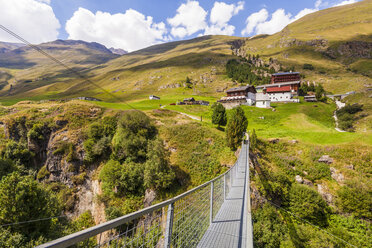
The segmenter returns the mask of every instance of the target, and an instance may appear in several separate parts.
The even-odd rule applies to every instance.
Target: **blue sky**
[[[352,3],[358,0],[303,0],[299,1],[279,0],[266,0],[262,1],[252,0],[239,1],[223,0],[87,0],[0,0],[0,23],[33,43],[39,43],[58,39],[78,39],[98,42],[110,47],[120,48],[130,51],[137,50],[158,43],[186,39],[208,34],[219,34],[241,36],[251,36],[263,33],[271,34],[279,31],[287,25],[305,15],[325,8]],[[15,42],[14,38],[10,37],[0,30],[0,40],[4,41]]]

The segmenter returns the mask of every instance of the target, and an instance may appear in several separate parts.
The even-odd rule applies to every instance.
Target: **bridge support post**
[[[223,189],[224,201],[226,200],[226,173],[223,178],[223,186],[224,188]]]
[[[164,244],[164,248],[170,248],[171,246],[171,240],[173,224],[174,210],[174,203],[170,203],[168,207],[166,224],[165,237]]]
[[[214,183],[212,180],[211,184],[210,197],[210,224],[212,224],[213,220],[213,201],[214,187]]]

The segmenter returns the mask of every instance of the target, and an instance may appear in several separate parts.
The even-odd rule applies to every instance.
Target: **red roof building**
[[[301,78],[299,72],[286,72],[284,73],[279,73],[273,74],[271,80],[271,84],[262,85],[256,86],[257,92],[261,92],[268,95],[272,102],[298,102],[298,99],[292,98],[298,96],[298,91],[300,84],[300,80]]]

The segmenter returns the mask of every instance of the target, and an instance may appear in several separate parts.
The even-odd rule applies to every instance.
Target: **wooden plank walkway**
[[[215,218],[198,245],[199,248],[212,248],[249,247],[253,248],[251,239],[253,238],[252,233],[250,203],[249,197],[246,197],[246,193],[250,197],[250,192],[245,192],[245,185],[247,181],[249,184],[249,169],[247,174],[248,181],[246,177],[246,170],[248,150],[247,145],[243,145],[237,164],[236,169],[234,169],[232,186],[225,200]],[[246,244],[247,236],[248,238],[248,244]],[[246,204],[246,199],[248,199],[248,204]]]

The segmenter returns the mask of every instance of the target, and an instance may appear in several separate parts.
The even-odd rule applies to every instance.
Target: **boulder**
[[[308,186],[313,186],[313,183],[311,181],[307,179],[303,179],[303,184],[304,184]]]
[[[333,200],[333,195],[327,192],[328,190],[327,186],[320,184],[318,184],[317,187],[318,192],[322,197],[328,204],[332,204]]]
[[[338,172],[335,168],[331,167],[330,166],[331,176],[335,181],[336,181],[340,183],[342,183],[344,181],[344,177],[343,174]]]
[[[352,164],[348,165],[346,165],[345,168],[352,170],[354,170],[354,165]]]
[[[296,182],[300,183],[301,184],[305,181],[303,179],[300,175],[296,175],[295,178]]]
[[[328,164],[332,164],[333,162],[333,158],[332,158],[328,155],[324,155],[318,159],[318,162],[320,162]]]
[[[270,138],[269,141],[270,143],[275,144],[279,143],[279,139],[277,138]]]
[[[145,208],[151,206],[152,202],[155,200],[156,196],[156,192],[152,189],[147,189],[145,192],[144,202],[143,200],[144,206]]]

